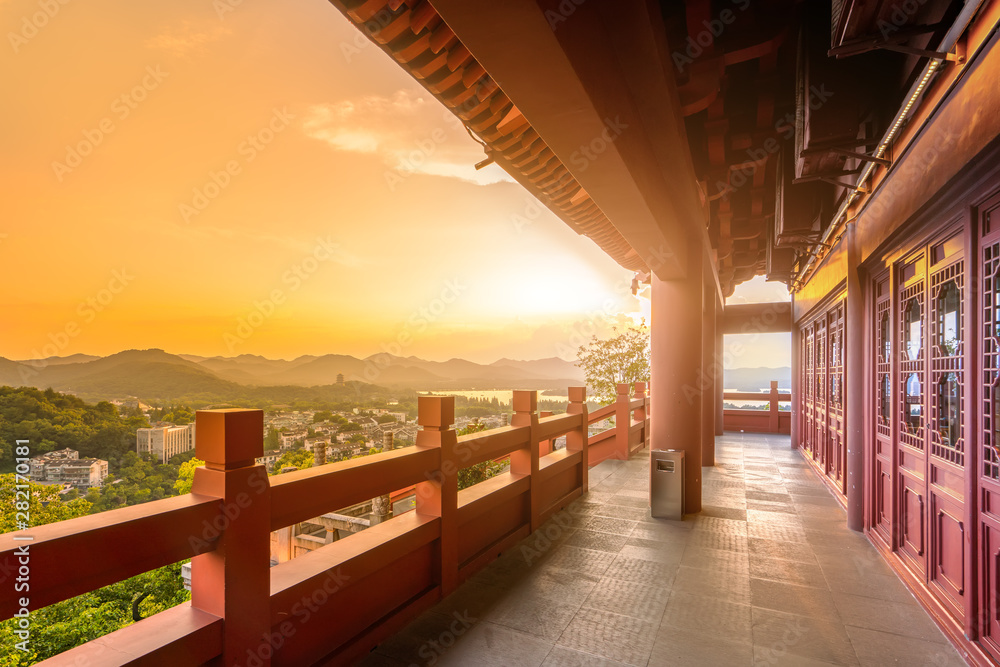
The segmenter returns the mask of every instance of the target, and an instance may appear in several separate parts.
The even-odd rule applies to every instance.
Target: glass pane
[[[904,412],[905,425],[910,433],[916,433],[921,426],[922,410],[922,402],[921,383],[917,374],[914,373],[909,376],[906,383],[906,392]]]
[[[888,374],[884,374],[880,383],[880,395],[879,399],[880,403],[880,418],[883,424],[889,424],[890,406],[890,378]]]
[[[904,314],[904,321],[906,336],[906,348],[907,354],[910,360],[915,360],[919,358],[921,346],[922,336],[921,307],[916,298],[910,300],[908,305]]]
[[[960,387],[955,373],[950,373],[939,383],[938,408],[938,428],[942,443],[946,446],[954,448],[960,435]]]
[[[888,312],[884,312],[881,319],[880,326],[882,349],[882,361],[887,362],[891,359],[890,354],[890,341],[889,320],[889,316]]]
[[[938,296],[938,344],[944,354],[951,356],[957,353],[960,340],[959,322],[960,304],[960,294],[954,279],[943,285]]]

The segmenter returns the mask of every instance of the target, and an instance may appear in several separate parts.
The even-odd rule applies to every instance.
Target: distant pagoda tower
[[[336,383],[339,385],[344,385],[345,383],[344,375],[342,373],[338,373],[337,377],[336,378]]]
[[[326,443],[321,441],[313,443],[312,448],[314,459],[313,465],[318,466],[325,465],[327,461]]]

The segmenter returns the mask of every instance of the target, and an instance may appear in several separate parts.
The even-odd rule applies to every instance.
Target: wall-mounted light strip
[[[939,58],[933,58],[927,63],[919,80],[914,83],[906,97],[906,101],[897,113],[893,123],[880,141],[875,153],[875,157],[882,158],[911,111],[944,61]],[[864,185],[878,164],[869,161],[862,170],[854,187],[849,190],[847,197],[824,231],[820,244],[826,244],[840,224],[850,206],[860,193],[867,189]],[[953,48],[970,23],[984,0],[969,0],[966,4],[938,47],[938,51],[947,52]],[[822,256],[811,253],[805,265],[794,278],[794,282],[801,286],[808,281],[810,270]]]

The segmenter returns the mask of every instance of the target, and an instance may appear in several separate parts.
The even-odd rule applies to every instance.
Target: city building
[[[30,463],[30,479],[37,482],[70,486],[83,492],[92,487],[100,487],[108,473],[108,462],[104,460],[89,458],[80,459],[78,451],[67,448],[31,458]]]
[[[160,425],[149,428],[137,428],[137,454],[150,453],[157,462],[164,463],[168,462],[173,456],[193,450],[196,444],[195,439],[195,424],[183,425]]]

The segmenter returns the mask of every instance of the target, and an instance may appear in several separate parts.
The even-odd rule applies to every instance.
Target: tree
[[[334,417],[333,413],[330,411],[318,411],[314,413],[313,423],[317,423],[327,421],[332,421]]]
[[[311,450],[300,449],[287,451],[276,461],[273,468],[276,474],[279,474],[283,468],[293,466],[301,470],[302,469],[312,467],[314,460],[314,456]]]
[[[343,433],[357,431],[363,430],[362,429],[361,425],[355,422],[349,422],[339,427],[338,432]]]
[[[587,383],[596,399],[605,404],[613,402],[617,395],[617,383],[649,382],[650,374],[650,342],[648,329],[643,321],[639,326],[626,328],[619,334],[617,327],[612,328],[613,337],[605,340],[592,337],[591,342],[579,348],[577,365],[584,370]]]
[[[505,458],[499,461],[488,460],[459,470],[458,475],[458,489],[461,490],[487,480],[505,471],[509,465],[509,458]],[[476,421],[457,431],[457,435],[461,436],[486,430],[486,424]]]
[[[78,498],[65,503],[59,493],[62,488],[58,485],[43,484],[27,481],[28,505],[26,510],[18,510],[16,502],[25,502],[23,495],[17,496],[17,486],[24,483],[17,481],[15,474],[2,474],[0,480],[0,534],[19,530],[18,511],[26,511],[30,519],[30,526],[37,526],[83,516],[91,512],[91,504],[86,500]]]
[[[376,420],[378,424],[394,423],[398,421],[395,416],[384,414],[377,417]]]
[[[205,462],[197,458],[192,459],[180,465],[176,481],[174,483],[174,488],[178,494],[190,493],[193,483],[193,479],[195,468],[204,466]]]
[[[272,427],[269,427],[267,435],[264,441],[264,451],[275,451],[279,449],[280,445],[279,432]]]

